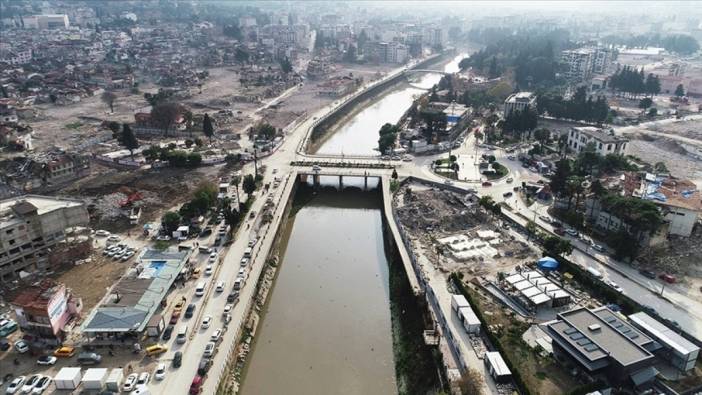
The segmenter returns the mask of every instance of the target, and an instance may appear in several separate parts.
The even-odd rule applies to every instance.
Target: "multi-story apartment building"
[[[56,29],[60,28],[67,29],[70,25],[68,16],[65,14],[47,14],[45,15],[36,15],[25,17],[23,19],[24,27],[31,29]]]
[[[629,140],[610,133],[605,132],[601,129],[594,127],[573,127],[568,134],[568,147],[577,153],[581,152],[588,144],[593,144],[595,151],[602,156],[610,154],[625,155],[627,146]]]
[[[603,74],[607,72],[612,60],[612,50],[602,47],[592,47],[590,48],[581,48],[573,50],[562,51],[561,62],[567,64],[567,70],[564,74],[567,79],[578,82],[589,80],[593,74]]]
[[[505,100],[504,105],[504,116],[505,118],[515,111],[521,112],[527,109],[535,109],[536,105],[536,95],[531,92],[519,92],[511,95]]]
[[[65,230],[70,227],[83,226],[89,224],[89,216],[86,207],[82,202],[77,200],[61,199],[35,195],[26,195],[0,201],[0,282],[11,281],[19,277],[21,272],[28,274],[40,270],[46,270],[49,265],[49,249],[65,239]]]

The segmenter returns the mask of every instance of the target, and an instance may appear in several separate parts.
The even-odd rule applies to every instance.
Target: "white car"
[[[166,370],[166,366],[164,363],[160,363],[157,367],[154,373],[154,376],[156,380],[162,380],[165,378]]]
[[[203,354],[205,357],[209,357],[213,355],[214,353],[215,348],[216,344],[213,342],[208,342],[206,346]]]
[[[10,383],[6,390],[6,394],[14,394],[19,393],[22,388],[22,387],[26,380],[26,376],[18,376]]]
[[[206,274],[204,275],[208,275],[208,276],[213,274],[213,265],[211,264],[207,264],[209,265],[206,265],[204,273]]]
[[[29,346],[24,340],[20,340],[16,342],[14,346],[16,351],[21,354],[25,353],[29,351]]]
[[[38,381],[37,382],[32,390],[32,394],[41,394],[48,388],[52,381],[51,377],[45,376],[44,376]]]
[[[601,245],[594,243],[593,242],[592,247],[593,249],[599,252],[605,252],[605,248]]]
[[[137,373],[133,373],[129,375],[128,375],[125,380],[122,389],[124,392],[128,392],[133,390],[135,387],[136,383],[138,379],[138,375]]]
[[[30,393],[34,387],[37,383],[43,376],[38,374],[34,374],[36,375],[31,376],[24,384],[21,390],[21,393],[26,394]]]
[[[257,238],[255,238],[251,240],[248,243],[248,247],[253,247],[257,242],[258,241]]]
[[[139,385],[147,385],[150,379],[150,374],[147,372],[142,372],[139,376],[136,384]]]
[[[208,261],[210,262],[208,263],[215,263],[217,259],[218,254],[216,252],[212,252],[209,257]]]
[[[107,241],[110,242],[117,243],[121,241],[121,238],[119,236],[115,235],[109,235],[111,236],[107,237]]]
[[[40,365],[48,366],[53,365],[56,363],[57,359],[55,356],[47,355],[43,356],[42,356],[37,359],[37,364]]]
[[[448,185],[452,185],[454,184],[453,181],[447,179],[447,180],[444,181],[444,184]]]
[[[217,329],[212,333],[211,337],[211,341],[213,342],[217,342],[220,338],[222,333],[221,329]]]
[[[110,236],[110,232],[109,232],[105,230],[98,230],[95,232],[96,236],[102,237],[106,237]]]
[[[218,282],[216,286],[215,291],[219,293],[223,292],[225,287],[225,282],[221,281],[219,282]]]
[[[209,328],[212,321],[212,317],[210,316],[206,316],[203,320],[201,324],[201,329],[203,329],[204,330]]]
[[[226,304],[224,307],[223,314],[231,313],[231,311],[233,308],[232,304]]]
[[[620,293],[623,293],[624,291],[618,284],[608,279],[607,284],[608,285],[616,291]]]
[[[243,267],[245,267],[248,263],[249,259],[247,258],[242,258],[240,262],[240,266]]]

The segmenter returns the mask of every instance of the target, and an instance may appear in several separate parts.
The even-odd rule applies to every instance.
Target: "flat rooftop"
[[[625,142],[629,140],[613,135],[606,132],[599,128],[590,126],[583,127],[572,128],[583,134],[585,134],[600,141],[604,143],[608,143]]]
[[[25,196],[14,197],[0,201],[0,213],[12,208],[16,204],[25,201],[36,207],[39,215],[41,215],[55,210],[63,208],[80,206],[84,203],[78,200],[51,197],[36,195],[23,195]]]
[[[551,328],[556,331],[584,356],[591,361],[608,355],[624,367],[652,357],[652,355],[637,343],[636,339],[632,339],[615,328],[608,320],[609,315],[599,310],[592,311],[586,308],[581,308],[558,314],[562,321],[551,324]]]
[[[699,352],[700,348],[680,335],[653,318],[644,312],[640,312],[630,315],[628,318],[634,323],[669,348],[672,348],[677,354],[685,356],[697,352]]]

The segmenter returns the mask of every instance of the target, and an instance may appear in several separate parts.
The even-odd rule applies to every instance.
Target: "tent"
[[[559,264],[559,263],[556,259],[549,257],[546,257],[542,258],[537,261],[537,265],[540,269],[545,270],[554,270],[558,268]]]

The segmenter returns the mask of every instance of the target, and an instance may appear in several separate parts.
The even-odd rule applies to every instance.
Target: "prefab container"
[[[470,307],[460,307],[458,313],[458,315],[462,322],[465,329],[467,333],[479,333],[480,331],[481,323],[477,316],[474,312]]]
[[[494,380],[499,383],[508,382],[511,378],[511,373],[508,367],[499,352],[486,352],[484,358],[484,362]]]
[[[469,303],[463,295],[454,295],[456,294],[452,295],[451,304],[453,310],[457,312],[462,307],[469,307]]]
[[[104,388],[108,375],[108,368],[91,368],[86,371],[81,381],[85,389],[92,390],[101,390]]]
[[[63,367],[54,377],[54,382],[57,389],[62,390],[73,390],[77,388],[80,384],[81,380],[81,368],[77,367]]]
[[[146,325],[147,336],[152,337],[158,337],[162,333],[165,328],[165,322],[161,314],[154,314]]]
[[[108,378],[105,383],[106,385],[106,389],[110,391],[116,392],[120,392],[123,380],[124,375],[123,374],[123,370],[120,368],[115,368],[110,371]]]

